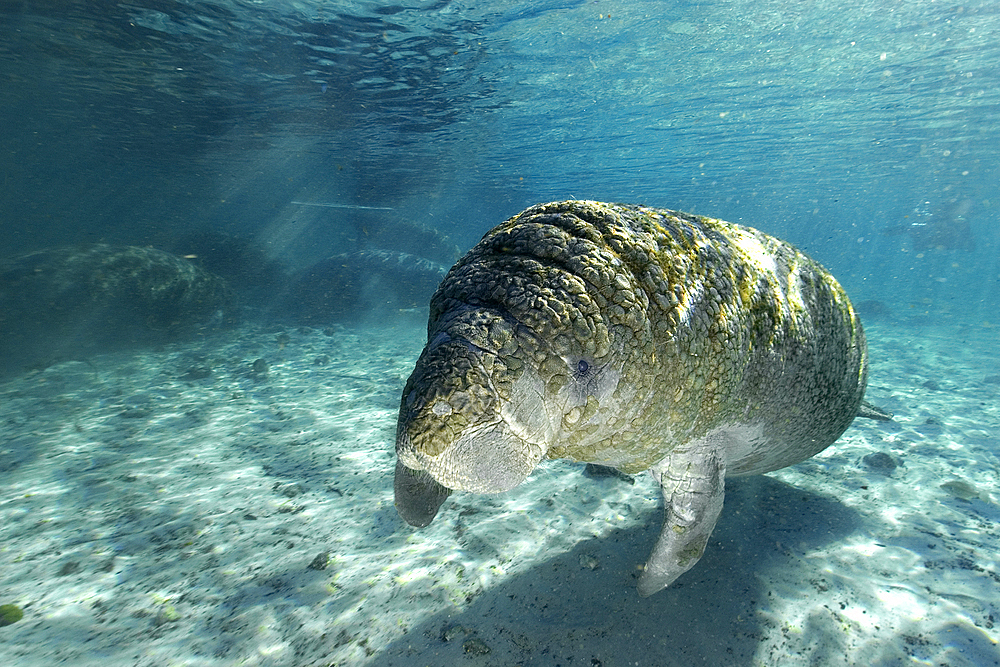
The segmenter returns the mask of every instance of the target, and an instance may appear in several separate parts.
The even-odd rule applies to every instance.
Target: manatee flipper
[[[895,415],[866,401],[862,400],[857,413],[857,417],[861,417],[868,418],[879,421],[891,421]]]
[[[397,462],[395,473],[394,490],[397,510],[402,518],[410,525],[420,528],[429,525],[436,515],[440,507],[452,491],[435,481],[427,472],[412,470]]]
[[[722,452],[703,441],[680,452],[676,450],[653,468],[652,472],[659,482],[664,500],[664,523],[658,540],[648,560],[638,583],[638,592],[645,598],[668,586],[678,577],[696,564],[702,555],[723,507],[725,468]]]

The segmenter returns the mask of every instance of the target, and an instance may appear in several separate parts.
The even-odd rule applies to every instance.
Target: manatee
[[[31,368],[42,368],[64,360],[84,358],[88,355],[188,339],[235,324],[240,310],[228,283],[183,258],[149,247],[88,244],[46,249],[0,261],[0,376]]]
[[[628,475],[649,469],[662,489],[666,521],[638,582],[639,594],[648,596],[666,587],[700,559],[723,506],[725,478],[770,472],[803,461],[835,442],[861,411],[880,419],[888,416],[863,401],[867,379],[867,348],[862,326],[844,290],[822,266],[788,244],[749,227],[665,209],[587,201],[567,201],[533,206],[494,228],[450,270],[431,298],[427,342],[402,392],[396,438],[395,503],[401,517],[415,527],[427,526],[453,490],[496,495],[518,486],[544,458],[562,458],[612,467]]]
[[[395,218],[381,211],[362,211],[356,210],[347,223],[353,225],[356,240],[359,245],[359,250],[374,250],[393,251],[406,255],[412,255],[435,263],[444,264],[446,268],[455,262],[461,255],[460,249],[445,235],[439,230],[417,223],[402,219]]]

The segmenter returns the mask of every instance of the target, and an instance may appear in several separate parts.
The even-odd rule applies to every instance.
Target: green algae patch
[[[0,605],[0,627],[10,625],[22,619],[23,617],[23,612],[19,607],[13,604]]]

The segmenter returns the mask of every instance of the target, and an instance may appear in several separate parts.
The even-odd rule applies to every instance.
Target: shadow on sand
[[[652,548],[660,527],[660,514],[651,515],[648,527],[620,531],[600,540],[590,540],[486,591],[462,612],[432,616],[372,658],[370,664],[385,667],[456,665],[514,665],[612,667],[627,665],[750,665],[762,636],[757,605],[770,594],[756,573],[793,566],[793,554],[813,549],[857,531],[862,519],[833,498],[817,495],[764,476],[727,481],[727,497],[722,516],[701,562],[667,589],[643,600],[636,592],[637,568]],[[803,591],[811,587],[803,580]]]

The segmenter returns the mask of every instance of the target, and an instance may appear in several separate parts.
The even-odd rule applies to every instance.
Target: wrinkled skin
[[[451,269],[431,300],[427,343],[403,391],[397,431],[396,505],[402,517],[413,526],[427,526],[452,490],[497,494],[518,486],[543,458],[565,458],[611,466],[629,474],[649,469],[660,483],[665,503],[665,527],[639,581],[640,594],[649,595],[668,585],[700,558],[723,504],[725,477],[767,472],[802,461],[836,441],[857,414],[866,386],[867,354],[862,327],[841,287],[822,267],[787,244],[750,228],[666,210],[582,201],[536,205],[495,228]]]

